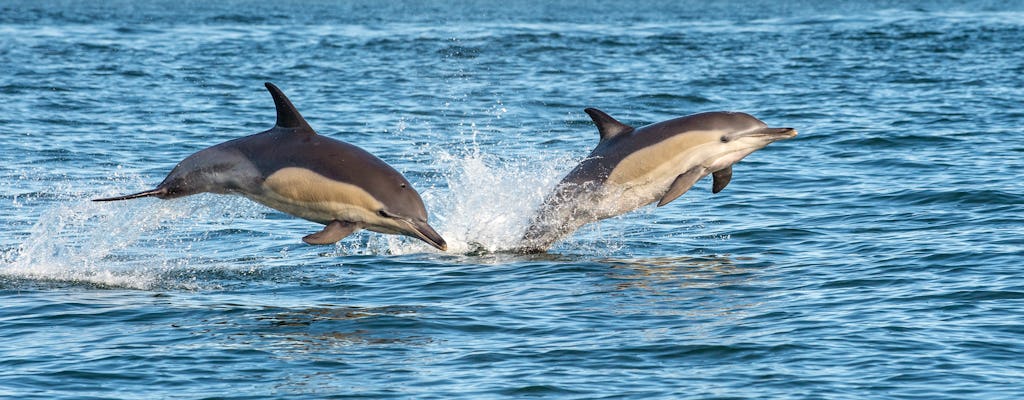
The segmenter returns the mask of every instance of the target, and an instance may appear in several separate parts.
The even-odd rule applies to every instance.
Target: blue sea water
[[[0,397],[24,399],[135,398],[601,398],[1016,399],[1024,397],[1024,31],[1024,5],[1018,2],[592,1],[199,2],[186,0],[137,2],[5,1],[0,10]],[[364,232],[328,247],[306,246],[299,239],[320,227],[235,197],[202,195],[176,200],[93,204],[89,199],[153,188],[180,159],[204,147],[270,128],[275,110],[262,82],[276,82],[320,133],[361,146],[395,166],[423,193],[433,224],[450,243],[446,254],[403,238]],[[544,195],[598,140],[583,107],[597,107],[635,127],[704,110],[748,111],[771,125],[797,127],[801,136],[771,145],[737,164],[730,187],[712,196],[708,180],[666,207],[649,207],[586,227],[542,255],[508,254]]]

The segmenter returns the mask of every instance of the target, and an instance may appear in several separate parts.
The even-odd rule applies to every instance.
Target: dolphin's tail
[[[150,190],[132,194],[114,197],[107,198],[93,199],[92,201],[100,202],[115,201],[126,200],[145,197],[150,197],[155,196],[159,197],[166,194],[167,192],[166,188],[158,188]]]
[[[518,246],[513,251],[516,253],[528,254],[545,252],[558,241],[574,232],[581,225],[571,219],[568,213],[563,212],[557,215],[554,211],[565,211],[548,209],[539,211],[534,217],[525,233],[520,239]]]

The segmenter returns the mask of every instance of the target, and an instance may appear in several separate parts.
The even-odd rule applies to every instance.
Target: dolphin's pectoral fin
[[[345,238],[357,230],[358,226],[354,223],[335,220],[325,226],[323,230],[306,236],[302,239],[305,243],[313,245],[326,245],[335,243]]]
[[[676,178],[670,186],[668,190],[662,197],[657,205],[659,207],[669,203],[679,197],[686,192],[699,180],[705,175],[705,168],[698,166],[690,169]]]
[[[728,184],[731,180],[732,174],[732,167],[730,166],[713,173],[713,180],[712,193],[716,194],[723,190]]]

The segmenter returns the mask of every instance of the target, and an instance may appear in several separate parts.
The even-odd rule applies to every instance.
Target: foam
[[[178,285],[166,277],[179,270],[197,268],[194,252],[190,244],[207,238],[210,227],[204,222],[197,222],[205,218],[215,221],[225,219],[212,215],[251,214],[259,211],[251,207],[239,207],[238,199],[209,196],[187,200],[165,201],[150,199],[112,203],[98,203],[82,198],[69,198],[65,192],[54,204],[45,210],[17,248],[7,250],[0,258],[0,277],[7,279],[21,279],[137,289],[150,289],[169,285],[188,288],[189,284]],[[202,232],[198,235],[181,234],[190,228]],[[112,186],[103,193],[115,193]]]

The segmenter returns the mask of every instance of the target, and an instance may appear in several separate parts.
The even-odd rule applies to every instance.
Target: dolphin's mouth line
[[[750,134],[748,136],[759,137],[764,137],[769,138],[775,141],[788,139],[797,136],[797,132],[796,129],[790,128],[765,128],[761,130]]]
[[[113,197],[92,199],[92,201],[97,202],[105,202],[126,200],[139,198],[146,197],[158,197],[163,196],[168,194],[167,188],[158,187],[158,188],[136,193],[127,195]]]

